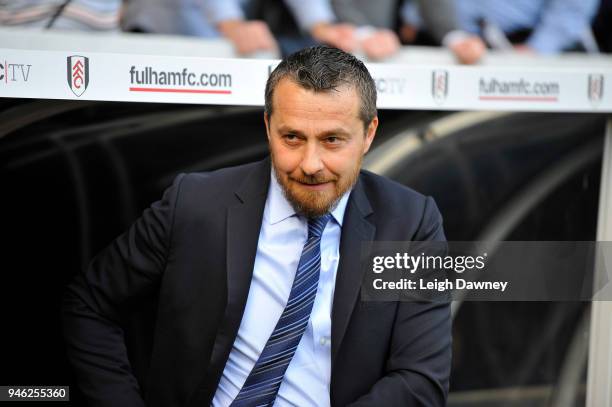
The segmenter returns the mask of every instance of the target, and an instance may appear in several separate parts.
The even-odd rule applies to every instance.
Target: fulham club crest
[[[444,70],[436,70],[432,72],[432,96],[435,102],[440,105],[444,102],[447,96],[448,92],[448,72]]]
[[[601,101],[603,97],[604,85],[604,79],[603,75],[599,74],[591,74],[588,78],[588,96],[589,100],[593,106],[597,106]]]
[[[67,78],[68,84],[72,92],[79,98],[84,93],[88,86],[89,80],[89,58],[77,55],[67,57]]]

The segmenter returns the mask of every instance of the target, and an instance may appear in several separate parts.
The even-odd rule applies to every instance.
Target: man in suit
[[[375,83],[361,61],[335,48],[320,46],[303,50],[283,60],[268,78],[264,116],[271,156],[260,162],[211,172],[178,175],[172,186],[122,235],[92,261],[88,268],[69,285],[63,306],[64,328],[69,354],[83,392],[93,406],[293,406],[440,406],[446,403],[451,356],[450,311],[448,302],[365,302],[360,300],[362,242],[379,241],[444,240],[441,217],[433,200],[382,177],[360,170],[362,156],[368,151],[377,128]],[[126,307],[153,292],[158,294],[157,310],[152,349],[146,372],[138,381],[129,362],[121,320]]]

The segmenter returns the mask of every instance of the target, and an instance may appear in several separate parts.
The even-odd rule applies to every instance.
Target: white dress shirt
[[[212,403],[214,407],[229,406],[241,389],[274,329],[287,303],[303,247],[307,239],[308,227],[306,218],[297,215],[291,204],[287,201],[275,176],[271,173],[271,181],[265,205],[251,284],[245,309],[239,329]],[[334,210],[321,238],[321,269],[318,289],[308,325],[285,374],[275,401],[275,406],[325,407],[330,405],[329,391],[331,370],[331,312],[337,269],[339,261],[339,246],[343,219],[350,191],[343,196]]]

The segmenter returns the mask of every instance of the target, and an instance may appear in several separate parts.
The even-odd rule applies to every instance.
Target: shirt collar
[[[284,220],[296,214],[294,209],[291,204],[287,201],[274,173],[274,169],[272,167],[270,185],[268,195],[268,210],[267,217],[269,224],[275,224]]]
[[[293,207],[286,198],[272,168],[270,177],[271,175],[270,187],[268,193],[266,209],[268,210],[265,216],[269,224],[276,224],[296,214],[296,213]],[[331,214],[337,223],[342,226],[345,211],[351,191],[350,189],[343,195]]]
[[[349,197],[352,190],[353,189],[349,189],[341,198],[334,210],[332,210],[331,214],[332,216],[341,227],[342,225],[345,212]]]

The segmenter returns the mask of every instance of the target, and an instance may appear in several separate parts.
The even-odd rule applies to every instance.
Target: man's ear
[[[266,129],[266,132],[268,140],[270,140],[270,129],[269,116],[267,112],[264,112],[264,121]]]
[[[369,124],[366,130],[364,149],[363,154],[366,154],[369,150],[372,142],[375,136],[379,121],[377,116],[375,116]]]

